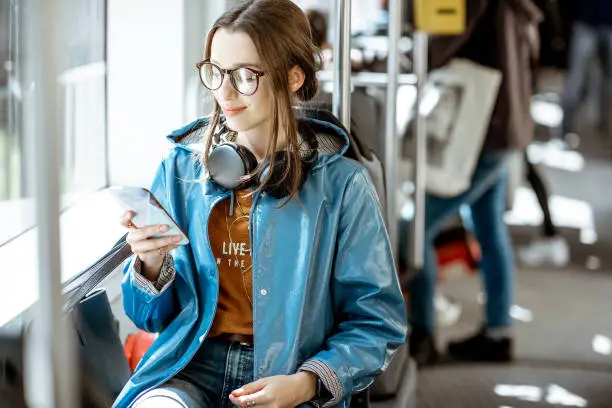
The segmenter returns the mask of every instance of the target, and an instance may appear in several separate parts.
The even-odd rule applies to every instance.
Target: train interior
[[[109,300],[123,348],[130,342],[155,340],[141,333],[122,311],[121,264],[128,254],[114,245],[125,233],[118,220],[122,212],[107,192],[109,187],[124,185],[148,186],[159,162],[169,147],[164,135],[210,111],[211,100],[200,83],[194,65],[200,58],[206,32],[218,15],[239,0],[130,0],[52,0],[50,9],[25,0],[0,0],[0,165],[0,382],[0,407],[60,407],[40,398],[53,365],[26,351],[46,348],[35,341],[14,343],[43,315],[38,299],[49,283],[39,271],[45,258],[57,261],[66,299],[76,299],[103,287]],[[593,56],[573,132],[562,146],[555,137],[563,120],[562,97],[566,84],[573,19],[567,2],[560,1],[563,39],[551,38],[546,21],[541,25],[542,49],[530,110],[536,136],[524,152],[517,152],[512,161],[505,216],[515,253],[514,300],[512,310],[515,361],[503,364],[458,362],[444,356],[436,366],[418,368],[405,348],[375,384],[353,398],[352,407],[427,408],[612,407],[612,327],[609,310],[612,287],[612,219],[612,134],[601,129],[606,113],[601,90],[606,88],[605,62]],[[395,11],[385,12],[378,0],[352,1],[351,36],[351,129],[385,166],[389,160],[387,143],[389,22]],[[469,214],[460,213],[435,240],[439,268],[436,295],[437,343],[441,351],[450,340],[473,334],[482,325],[484,297],[480,275],[480,249],[469,222]],[[408,10],[403,3],[394,121],[399,148],[394,159],[389,220],[399,237],[395,252],[405,281],[416,274],[408,256],[413,247],[410,225],[415,217],[415,159],[413,114],[417,99],[416,54]],[[58,102],[43,118],[56,117],[58,144],[44,145],[58,150],[58,206],[50,205],[58,224],[40,221],[51,214],[35,198],[47,193],[41,181],[39,148],[46,134],[32,114],[45,62],[53,56],[58,67],[55,85]],[[537,169],[548,191],[551,219],[558,231],[553,241],[542,239],[543,211],[527,178],[526,160]],[[337,4],[345,1],[304,0],[295,2],[305,10],[317,10],[327,17],[330,45],[340,30]],[[320,91],[314,103],[331,111],[336,90],[332,70],[328,67],[319,73]],[[31,27],[47,18],[56,29],[55,44]],[[2,393],[16,387],[18,376],[28,405],[21,405]],[[60,238],[50,246],[38,240],[55,224]],[[147,350],[142,344],[131,351],[130,358]],[[78,279],[84,270],[89,272],[88,279]]]

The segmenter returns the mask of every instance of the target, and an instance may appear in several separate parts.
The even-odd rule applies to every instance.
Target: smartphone
[[[177,223],[162,206],[152,193],[148,189],[140,187],[135,187],[120,186],[108,188],[110,193],[125,211],[134,211],[134,216],[131,221],[138,227],[161,224],[169,225],[169,231],[154,235],[155,238],[171,235],[179,235],[183,238],[177,245],[185,245],[189,243],[187,236],[180,228]]]

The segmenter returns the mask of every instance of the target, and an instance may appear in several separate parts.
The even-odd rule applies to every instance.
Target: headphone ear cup
[[[213,147],[208,158],[208,172],[212,180],[216,183],[225,188],[230,189],[244,188],[244,184],[250,184],[250,181],[245,183],[242,179],[254,171],[257,166],[257,161],[255,157],[249,150],[242,146],[232,143],[224,143]]]

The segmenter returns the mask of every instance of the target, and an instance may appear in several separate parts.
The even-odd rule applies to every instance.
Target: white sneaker
[[[462,308],[460,303],[447,297],[439,291],[436,291],[435,298],[435,307],[438,327],[448,327],[453,325],[457,323],[460,317],[462,312]]]
[[[549,264],[558,267],[563,267],[567,265],[569,261],[569,247],[567,241],[562,237],[558,236],[556,237],[535,239],[530,245],[519,250],[518,253],[523,263],[529,266],[534,267]]]
[[[555,151],[565,151],[569,149],[569,145],[566,141],[565,139],[560,139],[556,138],[547,142],[546,145],[547,149],[549,149]]]

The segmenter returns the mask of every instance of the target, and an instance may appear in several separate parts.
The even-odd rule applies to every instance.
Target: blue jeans
[[[562,101],[562,105],[564,113],[560,137],[574,131],[574,120],[576,112],[581,103],[590,66],[594,58],[599,57],[603,74],[602,83],[600,87],[599,114],[600,125],[605,129],[609,124],[609,118],[610,98],[612,90],[612,27],[592,27],[584,23],[576,22],[573,28],[569,56],[569,72],[566,82]]]
[[[437,279],[437,262],[435,256],[433,242],[439,232],[451,219],[457,215],[460,207],[465,204],[470,206],[475,233],[482,249],[481,269],[487,301],[485,314],[487,327],[507,327],[511,325],[510,310],[513,300],[514,257],[507,227],[504,222],[503,215],[506,204],[506,194],[508,175],[508,154],[504,152],[482,152],[473,175],[470,188],[465,192],[453,198],[443,198],[427,195],[426,199],[425,232],[425,256],[423,269],[411,283],[410,290],[411,316],[414,327],[433,333],[435,329],[435,319],[434,298]]]
[[[134,404],[135,408],[219,408],[234,407],[229,398],[229,394],[240,387],[253,381],[253,347],[251,346],[211,339],[207,339],[201,346],[199,350],[189,364],[173,378],[161,386],[142,395]]]

